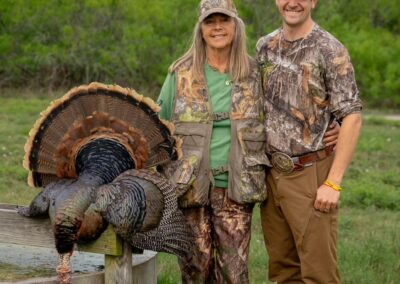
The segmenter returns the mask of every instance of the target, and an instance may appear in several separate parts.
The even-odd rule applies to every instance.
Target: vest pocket
[[[186,147],[183,151],[183,155],[181,159],[177,161],[171,162],[164,170],[166,175],[172,182],[176,184],[177,188],[177,193],[178,197],[179,197],[186,193],[189,188],[193,183],[196,178],[199,168],[200,163],[202,156],[202,152],[197,149],[189,149]]]
[[[229,197],[233,200],[241,204],[261,202],[267,198],[266,179],[266,166],[270,165],[269,160],[265,153],[265,140],[266,138],[263,125],[259,124],[260,125],[244,127],[238,129],[238,137],[239,147],[235,150],[238,154],[238,163],[232,165],[233,174],[229,186]]]
[[[208,172],[205,171],[203,164],[204,162],[208,163],[208,159],[204,159],[204,146],[206,139],[206,128],[198,124],[197,125],[187,123],[176,125],[176,130],[174,134],[183,140],[182,147],[183,154],[181,159],[168,164],[164,171],[166,176],[177,186],[177,192],[179,205],[183,208],[201,206],[205,205],[208,201],[209,187],[210,181]]]

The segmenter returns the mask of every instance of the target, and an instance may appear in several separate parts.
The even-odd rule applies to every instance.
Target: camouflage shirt
[[[311,33],[304,38],[294,41],[286,41],[283,36],[283,30],[279,29],[268,35],[261,38],[257,44],[257,58],[260,64],[265,100],[265,124],[267,136],[267,152],[271,153],[279,151],[293,156],[297,156],[324,148],[323,137],[326,130],[331,121],[335,118],[340,121],[347,115],[361,111],[362,106],[354,76],[354,71],[346,48],[336,39],[332,35],[315,25]]]

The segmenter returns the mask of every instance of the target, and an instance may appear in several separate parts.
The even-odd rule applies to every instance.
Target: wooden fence
[[[132,251],[131,246],[123,241],[120,237],[116,235],[110,225],[99,239],[91,243],[78,245],[76,250],[80,251],[105,254],[105,271],[92,273],[76,275],[72,276],[72,283],[75,284],[127,283],[150,284],[157,283],[156,270],[156,253],[146,251],[142,254],[132,256]],[[20,216],[16,211],[16,206],[4,204],[0,204],[0,243],[4,243],[20,245],[42,247],[55,249],[55,244],[52,229],[49,218],[28,218]],[[50,278],[43,278],[31,279],[17,283],[41,283],[50,284],[57,283],[55,276]]]

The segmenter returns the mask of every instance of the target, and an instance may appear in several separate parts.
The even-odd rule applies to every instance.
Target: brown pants
[[[204,207],[184,209],[182,210],[195,236],[195,245],[191,253],[186,257],[179,260],[179,265],[181,270],[183,283],[249,283],[247,263],[249,250],[251,227],[251,220],[253,205],[240,205],[230,200],[227,196],[227,190],[219,188],[211,189],[210,206]]]
[[[282,174],[271,168],[267,178],[269,198],[261,207],[261,219],[265,242],[269,255],[269,279],[281,283],[340,283],[336,255],[337,224],[338,210],[334,210],[329,213],[323,213],[314,209],[313,205],[315,200],[318,187],[325,181],[333,160],[333,155],[312,165],[300,171],[295,171],[289,174]]]

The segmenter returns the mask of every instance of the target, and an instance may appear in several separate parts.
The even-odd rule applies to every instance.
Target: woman
[[[247,53],[244,23],[237,15],[236,9],[232,1],[226,0],[218,1],[204,0],[200,3],[199,20],[195,27],[192,47],[170,67],[170,72],[162,89],[159,100],[161,107],[160,116],[175,123],[177,133],[183,140],[184,159],[165,170],[167,174],[175,180],[181,190],[180,205],[195,235],[195,245],[191,254],[179,261],[183,283],[208,283],[213,282],[248,283],[248,273],[247,264],[252,210],[255,202],[263,201],[266,197],[264,165],[269,161],[263,152],[265,137],[262,121],[262,105],[257,66]]]
[[[236,8],[231,0],[201,0],[199,8],[199,18],[194,30],[192,45],[184,55],[172,64],[158,100],[161,106],[160,117],[175,122],[176,134],[182,138],[183,159],[162,170],[178,185],[180,206],[195,236],[195,242],[192,252],[186,257],[179,260],[183,283],[249,283],[247,263],[249,248],[252,210],[255,202],[263,202],[267,196],[265,184],[265,166],[270,165],[264,152],[265,134],[263,125],[262,98],[257,64],[247,55],[246,46],[245,27],[243,21],[238,17]]]

